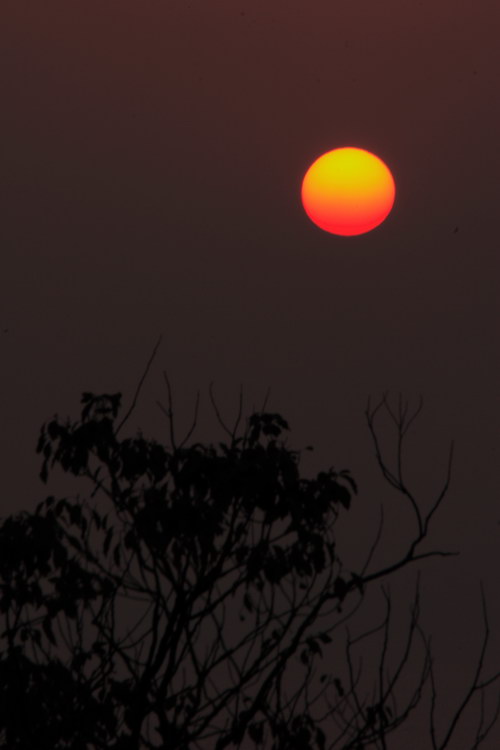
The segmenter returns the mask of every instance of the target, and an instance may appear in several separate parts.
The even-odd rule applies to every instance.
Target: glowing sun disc
[[[370,152],[363,149],[352,147],[343,147],[327,152],[314,161],[305,174],[302,185],[301,196],[304,209],[311,220],[320,228],[331,233],[344,236],[359,235],[370,231],[382,223],[393,207],[395,196],[395,182],[389,169],[381,159]]]

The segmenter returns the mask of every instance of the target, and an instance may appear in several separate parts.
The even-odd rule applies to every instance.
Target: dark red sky
[[[412,470],[424,504],[432,497],[444,468],[449,439],[457,441],[451,494],[435,522],[435,539],[463,551],[461,561],[434,562],[427,586],[431,601],[446,601],[442,632],[455,622],[447,673],[463,674],[455,649],[475,654],[481,638],[478,581],[484,577],[493,627],[498,629],[498,483],[499,273],[498,242],[500,11],[497,0],[393,0],[338,2],[331,0],[255,0],[249,4],[230,0],[86,2],[3,0],[0,11],[0,234],[1,238],[0,311],[1,334],[0,471],[3,479],[2,514],[33,506],[47,493],[37,480],[39,462],[33,451],[41,423],[55,412],[77,416],[81,390],[132,392],[159,333],[164,340],[137,413],[137,422],[160,435],[165,426],[154,401],[165,397],[160,371],[166,366],[172,379],[180,420],[187,424],[197,388],[203,390],[200,436],[216,439],[206,392],[211,379],[227,416],[233,413],[242,382],[248,410],[271,388],[270,409],[281,411],[291,424],[293,445],[315,445],[314,467],[350,467],[362,487],[357,517],[359,539],[368,540],[380,500],[411,533],[411,517],[379,480],[362,414],[368,397],[386,391],[424,397],[425,409],[410,448]],[[371,149],[390,166],[397,184],[396,204],[385,224],[367,235],[345,239],[322,232],[307,219],[300,205],[300,182],[312,159],[342,144]],[[492,665],[500,666],[499,638],[492,652]]]

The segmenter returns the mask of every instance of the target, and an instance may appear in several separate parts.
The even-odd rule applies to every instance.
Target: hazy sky
[[[197,388],[203,392],[199,435],[218,440],[206,392],[211,379],[228,419],[235,413],[239,384],[243,384],[246,408],[260,404],[270,386],[269,409],[282,412],[292,426],[292,444],[316,446],[311,468],[350,468],[362,488],[355,517],[360,541],[368,540],[381,500],[387,500],[386,514],[411,533],[412,517],[379,479],[362,413],[370,393],[374,399],[384,390],[424,398],[424,411],[407,450],[412,475],[425,506],[433,497],[444,471],[449,440],[456,439],[456,458],[449,497],[436,520],[433,540],[463,551],[461,561],[435,561],[426,584],[429,600],[447,603],[440,621],[443,632],[454,622],[446,664],[450,680],[466,679],[481,641],[478,580],[484,577],[493,631],[500,626],[498,591],[498,473],[499,457],[498,257],[500,10],[497,0],[355,0],[254,0],[56,1],[3,0],[0,10],[0,306],[2,515],[33,506],[48,493],[37,478],[40,463],[34,451],[41,423],[54,414],[78,416],[80,391],[121,391],[129,399],[159,333],[164,339],[137,411],[137,423],[159,436],[166,427],[154,401],[166,398],[160,371],[169,369],[181,427],[189,421]],[[323,152],[345,144],[370,149],[387,163],[396,179],[396,202],[390,217],[372,233],[352,238],[335,237],[316,228],[301,209],[300,184],[308,165]],[[500,667],[500,639],[493,633],[492,666]],[[485,750],[499,746],[500,728]]]

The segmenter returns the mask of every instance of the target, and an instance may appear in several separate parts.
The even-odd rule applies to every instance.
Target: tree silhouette
[[[228,440],[217,445],[187,444],[197,421],[179,444],[175,438],[171,390],[167,379],[170,448],[140,434],[122,439],[118,436],[134,405],[120,421],[121,394],[83,394],[81,416],[76,422],[53,419],[42,427],[37,449],[42,455],[41,477],[45,482],[52,467],[90,481],[91,499],[49,497],[32,512],[6,518],[0,528],[0,615],[2,619],[0,675],[0,727],[2,746],[10,749],[168,748],[172,749],[253,747],[280,750],[387,748],[387,737],[408,718],[430,680],[432,692],[429,738],[433,750],[448,748],[460,719],[475,693],[481,694],[499,675],[480,681],[488,635],[488,622],[483,594],[485,635],[474,680],[445,733],[439,740],[435,724],[436,689],[430,645],[418,622],[420,592],[418,581],[402,657],[391,676],[387,667],[391,600],[384,587],[385,615],[380,624],[352,638],[348,628],[344,654],[347,678],[323,656],[335,642],[332,636],[359,610],[369,586],[425,558],[455,554],[443,551],[420,551],[432,518],[446,495],[451,471],[451,453],[445,482],[430,510],[424,516],[401,475],[404,436],[416,416],[402,401],[394,412],[386,398],[366,413],[379,464],[386,480],[407,499],[417,522],[417,532],[402,556],[382,568],[370,569],[382,533],[383,515],[364,564],[357,572],[346,571],[337,553],[334,527],[340,515],[348,512],[357,488],[349,472],[329,469],[308,480],[299,471],[300,452],[287,447],[288,424],[278,413],[253,412],[240,435],[241,407],[233,430],[227,427],[213,403]],[[370,696],[362,695],[352,658],[356,644],[381,632],[383,642]],[[374,423],[383,410],[394,422],[397,434],[397,469],[392,473],[383,457]],[[395,700],[418,635],[423,654],[409,701]],[[498,710],[486,727],[482,711],[474,747],[478,747],[498,717]]]

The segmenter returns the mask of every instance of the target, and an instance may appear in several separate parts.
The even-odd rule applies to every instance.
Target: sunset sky
[[[307,469],[349,468],[361,487],[352,522],[361,550],[369,545],[382,500],[388,522],[386,555],[397,554],[395,538],[414,533],[412,515],[379,476],[363,413],[369,396],[375,401],[385,391],[425,401],[408,444],[409,478],[427,507],[444,477],[449,440],[455,439],[456,451],[451,490],[432,527],[431,545],[462,550],[461,558],[430,562],[425,579],[426,627],[435,633],[450,684],[464,684],[472,672],[482,635],[478,579],[484,578],[491,627],[490,671],[500,668],[498,573],[500,560],[498,347],[499,295],[500,56],[498,0],[355,0],[187,0],[53,1],[3,0],[0,10],[0,383],[0,472],[3,482],[0,515],[33,508],[50,491],[38,479],[40,462],[34,451],[41,424],[55,413],[78,417],[81,391],[122,392],[128,403],[159,334],[164,337],[134,417],[145,433],[167,438],[166,424],[155,400],[166,401],[162,370],[169,371],[181,431],[188,428],[197,389],[202,391],[198,438],[221,441],[206,392],[212,380],[223,413],[232,420],[242,383],[246,413],[260,406],[269,387],[268,408],[289,420],[293,447],[315,446]],[[396,202],[390,215],[375,231],[356,237],[338,237],[319,230],[305,215],[299,195],[306,168],[322,153],[342,145],[372,150],[390,167],[396,183]],[[493,750],[500,740],[500,725],[483,747]]]

